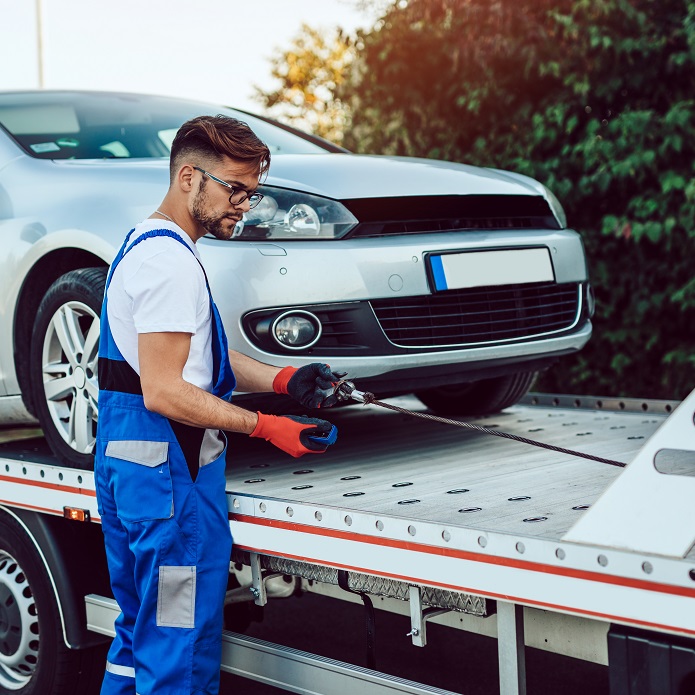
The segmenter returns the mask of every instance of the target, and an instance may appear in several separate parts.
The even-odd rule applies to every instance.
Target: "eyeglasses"
[[[254,192],[252,193],[242,188],[237,188],[197,166],[192,167],[214,181],[230,190],[229,201],[231,205],[235,206],[239,205],[248,199],[250,209],[254,208],[260,203],[264,196],[262,194]]]

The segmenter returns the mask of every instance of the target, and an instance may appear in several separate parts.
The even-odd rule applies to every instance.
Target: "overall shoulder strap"
[[[127,235],[122,245],[112,263],[107,277],[106,285],[106,289],[108,289],[114,272],[118,264],[119,264],[126,252],[127,245],[130,238],[135,230],[131,229]]]

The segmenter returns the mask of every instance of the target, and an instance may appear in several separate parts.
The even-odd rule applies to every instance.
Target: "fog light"
[[[309,312],[297,310],[286,312],[277,317],[272,325],[271,333],[275,340],[282,346],[289,349],[305,349],[315,344],[321,336],[321,324],[317,317]]]

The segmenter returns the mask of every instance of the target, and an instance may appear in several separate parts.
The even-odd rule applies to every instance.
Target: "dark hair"
[[[237,161],[257,165],[260,178],[267,173],[270,163],[270,149],[255,134],[247,124],[237,119],[223,115],[215,116],[199,116],[184,123],[177,132],[172,144],[170,158],[170,179],[172,183],[178,170],[187,158],[219,163],[224,156]]]

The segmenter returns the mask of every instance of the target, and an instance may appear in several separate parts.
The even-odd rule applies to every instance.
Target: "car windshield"
[[[329,143],[319,144],[314,138],[289,131],[282,126],[245,113],[217,105],[171,98],[129,94],[61,92],[0,93],[0,124],[29,155],[43,159],[159,158],[168,157],[175,133],[184,122],[196,116],[225,114],[246,122],[269,147],[272,153],[309,154],[340,150]]]

